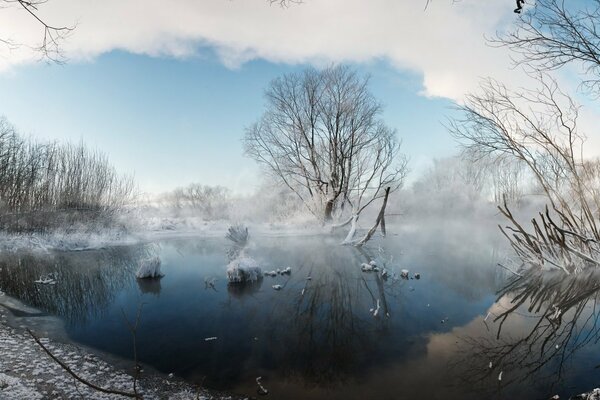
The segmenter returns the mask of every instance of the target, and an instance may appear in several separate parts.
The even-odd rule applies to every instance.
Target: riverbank
[[[119,395],[102,393],[79,382],[46,354],[22,326],[11,326],[9,322],[13,317],[9,309],[0,306],[0,393],[0,398],[7,400],[66,399],[82,399],[107,400],[127,398]],[[82,378],[102,388],[131,392],[133,387],[133,376],[104,360],[97,354],[72,344],[58,342],[41,336],[40,340],[48,350]],[[141,377],[137,384],[138,390],[145,400],[156,399],[183,400],[199,399],[206,400],[240,400],[241,398],[233,396],[209,392],[186,383],[176,377],[164,376],[155,372],[146,372],[142,370]]]

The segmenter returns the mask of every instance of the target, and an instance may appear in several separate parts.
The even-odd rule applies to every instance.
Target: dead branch
[[[383,203],[375,223],[374,225],[362,239],[354,245],[358,247],[362,246],[369,241],[379,225],[382,224],[382,233],[385,237],[385,224],[384,220],[385,210],[387,203],[388,198],[390,191],[390,187],[385,188],[385,193]]]
[[[67,365],[50,352],[44,345],[33,333],[28,327],[26,330],[34,340],[44,351],[49,357],[59,365],[70,375],[78,381],[93,389],[104,393],[111,394],[120,395],[125,397],[138,399],[142,399],[142,396],[136,393],[126,392],[115,389],[109,389],[98,386],[91,382],[81,377],[76,373]]]

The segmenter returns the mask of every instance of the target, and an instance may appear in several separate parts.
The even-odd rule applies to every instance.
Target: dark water
[[[133,356],[131,336],[123,317],[134,320],[137,308],[143,304],[136,341],[141,362],[211,388],[257,397],[256,377],[260,376],[272,399],[468,399],[472,398],[545,399],[560,393],[561,398],[596,387],[600,379],[596,302],[600,279],[595,273],[567,280],[549,274],[515,277],[495,265],[502,259],[494,249],[496,235],[465,233],[452,229],[416,228],[373,244],[363,252],[338,245],[339,241],[326,236],[285,238],[253,237],[248,253],[267,270],[291,266],[292,274],[265,278],[254,285],[232,286],[225,279],[228,243],[225,239],[186,239],[93,251],[39,255],[17,254],[0,256],[0,288],[10,295],[63,319],[71,340],[126,358]],[[164,277],[157,281],[137,281],[133,275],[140,260],[156,254],[161,258]],[[380,274],[360,272],[360,263],[373,259],[388,269],[390,277],[383,279]],[[32,282],[48,272],[58,272],[57,285],[37,285]],[[405,268],[421,274],[421,279],[400,279],[400,271]],[[533,310],[527,309],[533,299],[541,299]],[[284,287],[278,292],[271,287],[277,283]]]

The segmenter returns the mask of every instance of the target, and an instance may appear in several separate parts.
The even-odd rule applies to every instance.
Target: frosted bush
[[[256,261],[249,257],[239,257],[229,263],[226,273],[227,273],[227,278],[230,283],[256,282],[263,277],[263,273],[260,267]]]

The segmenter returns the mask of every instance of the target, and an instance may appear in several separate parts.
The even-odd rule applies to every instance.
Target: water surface
[[[555,394],[566,396],[593,388],[600,377],[600,349],[597,344],[595,303],[598,279],[594,273],[570,285],[547,283],[553,294],[540,310],[527,310],[534,276],[508,287],[496,303],[498,292],[516,278],[496,265],[502,257],[497,249],[496,236],[486,232],[479,235],[441,228],[417,228],[374,242],[362,251],[339,244],[339,237],[253,237],[247,254],[255,258],[267,271],[291,266],[291,275],[266,276],[254,285],[228,285],[225,276],[229,243],[223,238],[191,238],[93,251],[3,255],[0,260],[0,287],[8,294],[63,320],[70,340],[125,358],[132,358],[132,339],[124,318],[134,319],[139,307],[143,307],[136,338],[140,361],[166,373],[172,373],[204,387],[257,396],[256,378],[261,376],[270,398],[305,399],[502,398],[547,398]],[[135,280],[134,272],[141,259],[157,254],[162,260],[163,279],[151,281]],[[570,296],[559,319],[552,299],[567,290],[580,296]],[[388,271],[387,279],[376,272],[361,272],[360,264],[372,260]],[[56,285],[40,285],[32,282],[51,271],[57,273]],[[401,269],[410,269],[410,279],[400,278]],[[527,301],[511,303],[520,294]],[[283,287],[279,292],[271,287],[277,284]],[[412,279],[417,271],[421,279]]]

